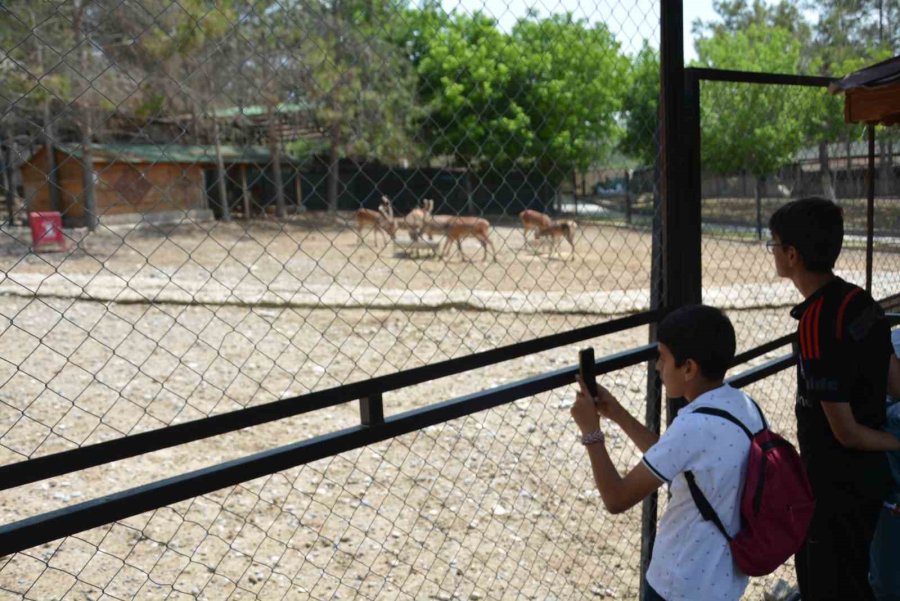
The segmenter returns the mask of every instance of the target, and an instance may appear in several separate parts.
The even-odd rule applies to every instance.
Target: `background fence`
[[[101,443],[141,446],[139,435],[248,408],[265,417],[274,401],[306,395],[658,308],[664,247],[656,108],[660,85],[660,6],[597,3],[512,17],[510,13],[384,3],[93,1],[65,3],[6,2],[0,10],[3,166],[7,221],[0,233],[0,463],[7,466]],[[0,590],[26,598],[464,598],[636,597],[640,580],[642,512],[610,517],[602,510],[568,415],[572,392],[560,381],[537,394],[180,500],[7,556],[0,563]],[[139,486],[357,428],[361,414],[354,403],[307,411],[282,403],[285,417],[203,438],[180,429],[187,442],[34,481],[27,477],[0,497],[4,524]],[[775,276],[756,233],[756,201],[735,192],[740,166],[703,184],[703,300],[732,310],[741,351],[790,332],[786,308],[797,299]],[[387,419],[448,399],[461,399],[573,364],[577,345],[592,344],[600,357],[648,343],[652,320],[576,338],[521,356],[384,392]],[[391,244],[358,227],[357,208],[375,209],[386,195],[399,218],[434,198],[436,214],[486,217],[494,254],[469,238],[443,256],[402,227]],[[643,358],[606,375],[633,413],[643,415],[655,392]],[[706,81],[701,99],[703,148],[717,131],[707,120],[751,93],[746,85]],[[878,204],[877,295],[896,290],[890,201]],[[792,432],[790,374],[753,384],[749,391],[775,414],[781,431]],[[62,214],[65,250],[34,253],[26,214],[54,210]],[[526,233],[516,215],[528,207],[575,223],[573,242]],[[772,114],[795,113],[821,91],[790,90]],[[628,202],[592,185],[629,172]],[[610,443],[617,466],[633,465],[640,456],[625,438]],[[860,258],[851,239],[840,268],[857,282]],[[815,183],[790,184],[776,176],[765,184],[795,195]],[[856,204],[835,185],[852,223]],[[762,218],[783,200],[764,194]],[[759,598],[772,579],[754,584],[748,597]],[[891,139],[885,136],[885,161],[893,165]]]

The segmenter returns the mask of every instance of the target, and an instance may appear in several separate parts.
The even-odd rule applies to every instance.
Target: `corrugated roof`
[[[143,144],[92,144],[91,149],[94,162],[160,163],[193,164],[216,164],[215,146],[209,145],[179,145],[173,144],[165,145]],[[267,148],[259,146],[238,146],[222,145],[220,149],[225,163],[230,164],[250,163],[261,164],[270,162],[271,154]],[[58,150],[81,159],[81,145],[57,145]],[[283,156],[282,161],[288,162],[289,158]]]
[[[900,82],[900,55],[868,67],[856,71],[829,85],[829,90],[833,93],[864,87],[875,87]]]

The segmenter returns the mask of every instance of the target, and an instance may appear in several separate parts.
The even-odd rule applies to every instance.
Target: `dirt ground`
[[[574,252],[564,242],[556,253],[525,242],[516,224],[496,224],[492,236],[497,258],[483,262],[474,241],[464,243],[465,257],[410,256],[390,246],[382,248],[341,224],[305,216],[284,224],[274,222],[189,224],[164,229],[113,229],[74,239],[69,253],[31,255],[20,229],[0,232],[0,461],[6,463],[430,363],[594,323],[647,308],[651,247],[647,232],[580,222]],[[560,389],[104,526],[1,560],[0,599],[247,599],[503,599],[636,598],[640,549],[640,508],[616,517],[603,512],[568,414],[572,390]],[[0,511],[5,523],[358,424],[358,407],[348,404],[1,492]],[[742,350],[791,329],[785,308],[798,300],[795,292],[777,280],[761,244],[707,237],[704,241],[704,301],[731,308]],[[600,357],[646,343],[649,334],[644,327],[385,394],[386,413],[392,415],[574,364],[578,347],[591,343]],[[776,422],[790,433],[792,381],[786,373],[750,388]],[[603,376],[637,415],[644,415],[645,365]],[[880,251],[875,257],[875,296],[897,290],[898,255]],[[838,265],[845,277],[861,282],[863,253],[850,249]],[[640,457],[627,440],[613,439],[616,461],[624,470]],[[754,583],[746,598],[758,599],[775,578]]]

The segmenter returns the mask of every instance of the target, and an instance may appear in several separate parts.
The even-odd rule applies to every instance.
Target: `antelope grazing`
[[[530,230],[535,230],[535,239],[540,237],[539,233],[542,229],[550,227],[554,221],[547,215],[534,210],[526,209],[519,214],[524,230],[524,236],[527,242],[527,235]]]
[[[559,239],[564,237],[569,243],[574,254],[574,244],[573,237],[574,231],[577,227],[577,223],[569,220],[551,221],[551,224],[538,230],[535,235],[536,240],[546,237],[550,237],[553,242],[553,248],[556,249],[560,243]]]
[[[455,242],[459,253],[463,255],[461,241],[465,238],[474,238],[480,242],[484,251],[484,260],[487,260],[489,246],[494,259],[496,255],[496,250],[489,238],[490,224],[486,219],[468,216],[431,215],[429,211],[424,223],[423,232],[427,234],[438,233],[445,235],[445,240],[441,255],[445,256],[451,244]]]
[[[364,208],[358,209],[355,215],[356,225],[361,237],[364,229],[369,228],[373,229],[376,243],[379,241],[379,233],[386,236],[385,245],[390,240],[394,239],[397,229],[397,223],[393,216],[393,210],[389,200],[382,196],[382,201],[377,211]]]

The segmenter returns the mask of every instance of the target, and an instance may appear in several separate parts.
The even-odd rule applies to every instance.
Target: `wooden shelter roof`
[[[887,125],[900,125],[900,56],[898,56],[854,72],[831,84],[828,89],[833,93],[845,93],[845,121],[849,123],[861,123]]]

